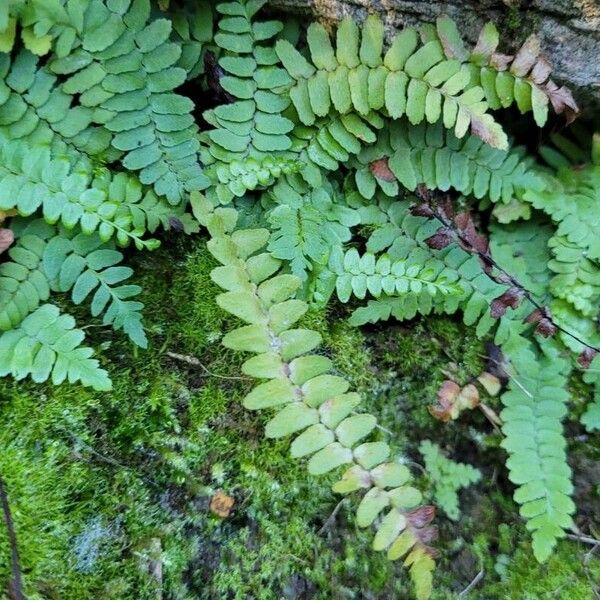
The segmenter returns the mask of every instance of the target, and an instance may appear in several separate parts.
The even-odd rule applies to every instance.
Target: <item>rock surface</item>
[[[336,22],[348,14],[361,21],[370,13],[378,13],[384,20],[389,35],[394,29],[423,22],[433,22],[439,15],[446,14],[454,19],[467,39],[474,42],[481,27],[490,20],[495,22],[503,35],[504,49],[507,53],[515,49],[531,33],[537,33],[541,39],[543,51],[553,66],[553,79],[570,87],[579,103],[584,106],[600,105],[600,0],[455,0],[451,1],[427,0],[268,0],[272,8],[290,13],[311,14],[323,22]]]

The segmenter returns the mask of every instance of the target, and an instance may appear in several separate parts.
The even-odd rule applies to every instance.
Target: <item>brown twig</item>
[[[11,600],[25,600],[22,589],[22,583],[20,565],[20,560],[15,530],[7,494],[4,481],[0,475],[0,500],[2,507],[5,525],[11,553],[11,568],[12,576],[9,585],[8,593]]]
[[[168,351],[166,355],[173,359],[178,361],[183,362],[191,366],[199,367],[208,375],[217,378],[228,380],[238,380],[249,381],[252,379],[248,377],[238,376],[225,376],[217,374],[212,372],[203,365],[200,360],[192,356],[177,353]]]

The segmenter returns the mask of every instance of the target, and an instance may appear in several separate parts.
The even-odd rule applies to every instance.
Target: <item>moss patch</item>
[[[371,532],[356,529],[350,498],[342,502],[328,489],[332,479],[308,477],[304,464],[288,457],[288,442],[264,440],[262,430],[268,416],[249,413],[240,404],[250,384],[240,373],[241,356],[220,347],[221,336],[232,324],[214,304],[215,289],[208,275],[214,264],[200,242],[197,248],[175,242],[167,249],[135,259],[139,282],[145,288],[146,318],[152,349],[135,353],[122,337],[96,325],[87,330],[92,344],[103,349],[102,359],[114,380],[114,392],[102,395],[69,385],[55,388],[1,380],[0,387],[0,471],[6,481],[18,537],[27,598],[73,600],[105,598],[120,600],[222,598],[408,598],[410,586],[404,569],[370,550]],[[382,427],[391,432],[396,453],[418,463],[417,447],[422,439],[433,439],[454,459],[475,464],[484,474],[481,484],[460,492],[462,518],[456,523],[440,517],[442,559],[436,575],[436,598],[455,598],[483,566],[486,574],[473,598],[590,598],[599,564],[588,548],[564,541],[557,556],[542,568],[535,564],[500,462],[504,459],[495,434],[480,411],[472,411],[455,423],[444,425],[432,419],[427,409],[449,368],[461,384],[481,372],[483,348],[470,332],[453,319],[437,317],[402,325],[389,324],[363,331],[349,328],[342,313],[315,312],[306,316],[306,322],[320,331],[337,370],[350,378],[365,397],[365,408],[378,416]],[[236,500],[232,514],[223,520],[209,512],[210,498],[219,488]],[[6,589],[9,576],[8,541],[0,529],[0,590]],[[577,444],[573,459],[593,473],[594,451],[590,444]],[[202,366],[193,367],[168,355],[172,352],[196,357]],[[431,483],[423,475],[417,483],[427,493]],[[588,474],[577,487],[590,486]]]

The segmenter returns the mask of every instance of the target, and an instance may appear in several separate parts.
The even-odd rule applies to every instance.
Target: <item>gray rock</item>
[[[415,25],[421,22],[433,22],[439,15],[447,14],[457,22],[460,30],[469,41],[474,42],[481,27],[489,20],[494,21],[503,35],[503,51],[510,52],[516,49],[530,33],[537,33],[541,39],[543,51],[553,66],[553,80],[569,86],[581,106],[600,106],[600,0],[505,0],[501,2],[490,0],[455,0],[451,1],[421,0],[269,0],[269,6],[276,10],[294,14],[311,14],[317,19],[326,23],[334,23],[349,14],[361,22],[369,13],[377,13],[384,19],[388,36],[395,30],[407,25]]]

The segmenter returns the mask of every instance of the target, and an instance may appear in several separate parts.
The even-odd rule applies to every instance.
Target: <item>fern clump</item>
[[[223,335],[225,347],[252,354],[240,370],[259,382],[243,400],[247,409],[270,411],[266,437],[290,437],[293,458],[306,458],[310,474],[337,473],[336,493],[360,496],[356,516],[358,527],[375,526],[373,548],[405,563],[419,598],[428,598],[433,588],[434,507],[425,506],[403,460],[394,457],[374,416],[358,411],[361,400],[320,349],[319,333],[296,324],[313,305],[324,305],[333,298],[353,305],[351,325],[437,314],[458,314],[478,337],[494,343],[495,369],[509,383],[501,398],[504,409],[491,420],[500,427],[515,499],[532,535],[534,556],[543,562],[573,523],[572,485],[562,421],[567,413],[569,376],[575,367],[586,370],[582,380],[596,391],[581,420],[590,432],[598,428],[598,307],[600,299],[599,138],[575,144],[559,134],[537,152],[518,145],[519,132],[504,127],[502,110],[511,106],[543,127],[553,111],[574,119],[578,109],[569,91],[555,84],[536,35],[530,36],[512,57],[498,52],[500,37],[495,25],[485,25],[473,49],[464,44],[456,25],[447,16],[419,29],[406,27],[386,43],[382,19],[372,14],[361,24],[346,17],[332,33],[316,22],[305,28],[260,16],[265,0],[159,2],[156,7],[148,0],[8,1],[0,9],[0,217],[9,219],[8,250],[0,267],[0,374],[109,390],[111,382],[71,317],[49,302],[59,293],[143,349],[150,343],[143,328],[143,293],[131,268],[123,264],[128,250],[151,251],[159,245],[164,231],[209,232],[208,249],[220,264],[211,275],[222,290],[216,304],[245,324]],[[478,480],[478,470],[445,459],[435,445],[421,444],[437,501],[452,520],[458,517],[456,490]]]

